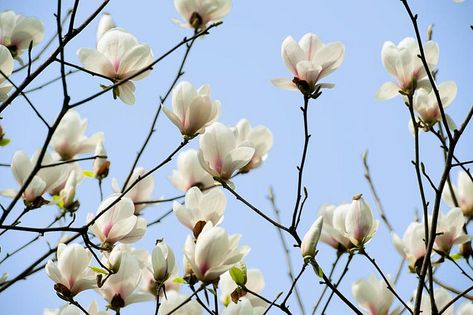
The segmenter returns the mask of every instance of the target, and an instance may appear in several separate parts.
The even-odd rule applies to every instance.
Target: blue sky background
[[[335,89],[325,91],[319,99],[310,103],[309,122],[312,135],[304,179],[309,195],[300,229],[301,236],[315,219],[317,210],[321,204],[348,202],[355,193],[362,192],[375,211],[373,200],[363,176],[361,154],[367,148],[373,177],[389,218],[401,236],[421,205],[412,164],[414,143],[407,127],[409,115],[400,98],[381,103],[374,99],[375,90],[390,78],[381,64],[380,55],[384,41],[390,40],[396,43],[406,37],[414,35],[410,21],[400,1],[234,1],[232,9],[223,24],[206,37],[197,41],[186,66],[184,79],[196,85],[210,83],[213,97],[222,101],[221,123],[235,124],[245,116],[253,125],[264,124],[273,131],[274,145],[263,167],[235,180],[238,192],[272,216],[270,205],[266,198],[269,185],[273,186],[285,225],[289,225],[296,192],[296,166],[299,162],[303,140],[302,117],[299,109],[303,99],[299,93],[280,90],[272,86],[270,79],[290,75],[280,57],[281,42],[288,34],[298,39],[308,32],[314,32],[325,42],[340,41],[346,45],[345,62],[325,80],[337,84]],[[88,135],[100,130],[106,133],[106,146],[112,167],[104,186],[105,196],[112,192],[110,181],[115,176],[122,183],[147,132],[159,100],[173,79],[184,52],[182,48],[156,67],[149,77],[137,83],[136,105],[128,106],[106,94],[79,108],[80,115],[89,119]],[[434,38],[440,45],[439,81],[456,80],[459,94],[447,111],[459,125],[472,103],[471,76],[473,69],[471,58],[473,32],[469,27],[472,22],[473,1],[457,4],[447,0],[412,0],[412,10],[418,14],[421,31],[434,22]],[[228,204],[223,225],[229,232],[243,234],[241,244],[248,244],[253,248],[245,260],[249,268],[262,268],[267,284],[263,294],[271,299],[290,286],[283,254],[275,229],[227,194]],[[105,11],[111,13],[116,23],[152,47],[155,56],[159,56],[192,32],[172,24],[171,19],[179,17],[171,1],[135,1],[111,1]],[[2,126],[12,142],[0,152],[0,162],[9,162],[14,152],[21,149],[31,155],[42,144],[46,131],[29,107],[20,97],[4,112]],[[25,281],[17,283],[0,296],[1,314],[41,314],[43,308],[61,305],[45,272],[39,272]],[[151,169],[179,144],[180,134],[163,114],[158,121],[158,128],[139,165]],[[55,31],[55,1],[2,0],[0,10],[13,9],[19,14],[36,16],[44,22],[47,40]],[[180,257],[187,230],[171,215],[163,223],[152,227],[136,247],[151,250],[155,240],[164,237]],[[386,227],[382,225],[367,249],[386,272],[394,276],[401,259],[392,245]],[[63,103],[60,82],[30,95],[37,108],[51,121]],[[7,272],[13,276],[48,248],[47,242],[55,243],[60,235],[49,235],[33,247],[0,265],[0,273]],[[432,177],[438,181],[443,157],[438,144],[429,134],[422,134],[422,159]],[[99,202],[97,183],[87,178],[80,184],[78,195],[81,205],[76,225],[83,224],[87,212],[95,212]],[[68,78],[72,102],[97,92],[102,81],[84,74],[74,74]],[[375,271],[362,256],[356,256],[340,288],[352,301],[351,282],[367,277]],[[309,311],[323,288],[309,269],[303,276],[299,285],[306,307]],[[68,61],[78,64],[76,49],[83,47],[94,47],[97,21],[69,44],[65,53]],[[154,175],[156,185],[154,197],[180,195],[167,179],[175,165],[174,160]],[[23,226],[46,225],[56,213],[55,207],[44,207],[25,217]],[[35,235],[11,232],[1,239],[2,257]],[[464,288],[469,284],[452,265],[447,264],[438,271],[438,276],[459,288]],[[471,159],[473,130],[469,128],[458,146],[457,155],[462,160]],[[398,286],[403,299],[408,300],[415,288],[416,278],[407,274],[407,267]],[[336,253],[328,246],[320,245],[319,261],[327,273]],[[76,22],[82,22],[101,1],[81,1]],[[0,188],[17,187],[9,168],[0,168]],[[123,313],[151,314],[154,309],[153,303],[131,305]],[[58,64],[49,67],[30,88],[59,75]],[[154,219],[169,209],[170,205],[161,205],[145,209],[145,218]],[[335,296],[327,314],[343,314],[348,310]],[[99,294],[81,293],[78,298],[86,306],[93,296],[102,303]],[[298,249],[293,249],[292,257],[297,270],[302,264]],[[299,313],[295,300],[290,299],[291,310]],[[63,1],[65,9],[71,7],[73,1]],[[22,81],[22,74],[13,77],[16,83]],[[83,169],[91,169],[91,163],[83,163]],[[197,138],[189,147],[198,147]],[[428,198],[432,201],[434,196],[429,191]],[[456,169],[452,175],[456,182]]]

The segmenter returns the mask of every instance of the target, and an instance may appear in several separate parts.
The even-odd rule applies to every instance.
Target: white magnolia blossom
[[[121,257],[118,271],[110,276],[99,290],[102,295],[109,304],[108,307],[114,310],[117,310],[124,307],[129,304],[148,300],[153,298],[148,294],[135,292],[139,285],[141,280],[141,272],[138,260],[134,256],[124,252]]]
[[[390,307],[393,301],[394,297],[393,293],[387,288],[386,282],[382,279],[378,280],[374,274],[371,274],[369,278],[365,279],[361,279],[357,281],[352,284],[352,293],[356,300],[364,309],[368,311],[370,315],[387,315]]]
[[[214,188],[206,192],[202,192],[198,187],[193,187],[186,192],[186,193],[184,206],[175,200],[173,204],[173,210],[176,216],[181,223],[191,230],[193,230],[196,224],[200,221],[208,222],[209,220],[215,226],[221,223],[223,219],[224,212],[227,202],[225,195],[222,190],[218,188]]]
[[[134,205],[131,199],[123,197],[116,203],[116,199],[120,197],[120,194],[112,194],[101,203],[97,211],[97,215],[108,208],[103,215],[98,218],[90,228],[95,235],[103,244],[112,245],[118,241],[125,243],[132,243],[137,241],[142,238],[147,229],[146,221],[142,218],[134,215]],[[96,217],[94,214],[89,213],[87,218],[89,222]],[[109,208],[113,203],[114,205]]]
[[[4,46],[0,44],[0,69],[7,77],[11,75],[13,70],[13,59],[8,49]],[[12,86],[4,76],[0,74],[0,101],[4,101],[7,97],[7,93],[11,90]],[[0,31],[1,33],[1,26]]]
[[[375,220],[372,211],[370,207],[363,198],[359,195],[355,195],[352,202],[350,207],[347,212],[345,222],[346,235],[350,240],[356,247],[363,247],[374,235],[377,230],[379,225],[379,221]]]
[[[72,304],[65,304],[59,309],[45,309],[43,313],[43,315],[82,315],[84,314],[82,310],[76,306]],[[90,304],[90,305],[87,310],[88,315],[109,315],[109,313],[105,311],[100,311],[98,306],[95,300]]]
[[[172,184],[177,188],[184,192],[188,191],[192,187],[196,186],[200,189],[211,187],[214,183],[212,176],[202,167],[199,161],[198,154],[198,150],[190,149],[181,153],[180,153],[177,159],[177,169],[173,170],[172,174],[169,178]]]
[[[290,35],[282,43],[281,51],[282,59],[295,78],[281,78],[273,79],[272,83],[279,88],[291,90],[299,90],[305,94],[309,94],[315,91],[317,87],[326,88],[332,88],[334,84],[319,83],[320,80],[336,70],[342,63],[344,59],[344,45],[339,42],[323,43],[316,34],[310,33],[306,33],[300,40],[298,44]]]
[[[379,100],[387,100],[392,98],[399,94],[399,90],[407,93],[412,92],[414,80],[417,88],[431,88],[427,73],[423,65],[421,59],[417,57],[420,54],[417,42],[414,38],[409,37],[402,40],[397,46],[392,42],[389,41],[384,43],[381,54],[382,62],[386,70],[398,82],[386,82],[377,90],[376,97]],[[426,59],[430,71],[434,71],[438,63],[439,55],[439,49],[437,43],[428,40],[423,46]]]
[[[436,306],[438,310],[442,310],[452,299],[451,295],[443,288],[439,287],[434,289],[434,298]],[[432,308],[430,298],[428,294],[423,294],[421,304],[420,311],[422,315],[432,315]],[[442,314],[448,315],[452,315],[454,310],[454,306],[452,303]]]
[[[136,38],[131,34],[122,29],[114,28],[104,33],[97,44],[97,49],[82,48],[77,51],[79,59],[86,69],[107,77],[114,82],[126,79],[151,64],[153,60],[153,55],[149,46],[145,44],[140,44]],[[148,70],[138,75],[129,81],[120,85],[114,89],[114,96],[119,98],[125,103],[130,105],[135,103],[135,95],[134,97],[135,85],[131,80],[136,81],[144,78],[151,72]]]
[[[188,299],[188,296],[174,291],[170,291],[172,292],[166,293],[166,297],[163,300],[158,312],[159,315],[164,315],[168,314],[175,309],[185,301]],[[191,300],[185,304],[174,312],[171,314],[180,315],[203,315],[203,310],[199,303],[195,300]]]
[[[217,120],[220,112],[220,101],[217,100],[213,101],[210,97],[210,86],[206,84],[197,89],[194,88],[190,82],[183,81],[174,88],[172,96],[172,110],[163,106],[163,110],[166,115],[179,129],[182,135],[190,137],[204,132],[205,128]]]
[[[255,150],[249,143],[237,143],[238,136],[228,127],[220,123],[216,122],[207,128],[205,133],[200,138],[199,161],[204,169],[213,176],[225,180],[229,180],[235,171],[236,171],[248,164],[251,160],[254,154]]]
[[[228,271],[221,275],[219,283],[219,288],[221,289],[221,293],[220,298],[223,304],[228,307],[232,302],[231,295],[234,290],[237,289],[237,285],[231,277],[230,273]],[[247,269],[247,281],[245,285],[249,290],[258,294],[261,294],[265,286],[265,281],[262,272],[258,269]],[[253,307],[263,307],[268,304],[262,300],[254,295],[250,294],[245,295],[247,296],[241,298],[241,300],[248,300]]]
[[[116,27],[116,25],[113,20],[110,14],[108,13],[104,13],[101,18],[98,25],[96,35],[97,44],[99,42],[102,37],[105,33],[106,32]]]
[[[98,132],[87,138],[84,134],[87,128],[87,119],[81,119],[80,114],[73,110],[69,110],[63,117],[51,139],[50,144],[63,160],[69,160],[74,158],[78,154],[93,152],[98,142],[103,141],[104,137],[103,132]]]
[[[174,253],[170,246],[163,241],[162,241],[157,244],[153,250],[151,255],[153,276],[155,281],[159,283],[163,283],[170,278],[170,276],[177,273],[177,267]]]
[[[184,21],[174,19],[173,21],[181,27],[197,29],[202,29],[210,22],[215,22],[220,20],[229,13],[231,6],[231,0],[174,0],[175,7],[178,12],[184,19]]]
[[[407,228],[403,236],[402,241],[397,234],[393,233],[392,238],[393,243],[396,249],[400,254],[400,255],[406,259],[409,265],[410,270],[414,272],[419,263],[426,253],[425,238],[425,228],[423,223],[416,222],[412,222]]]
[[[185,257],[195,276],[200,280],[206,283],[209,283],[215,280],[221,275],[243,259],[248,253],[250,249],[248,246],[238,246],[239,241],[241,236],[236,234],[232,235],[228,235],[224,229],[220,227],[214,227],[212,223],[208,222],[202,230],[196,241],[190,236],[188,236],[185,243],[184,252]]]
[[[10,51],[12,56],[16,58],[20,56],[24,50],[29,48],[31,41],[33,46],[42,41],[44,37],[44,26],[41,21],[34,17],[28,17],[19,15],[12,11],[4,11],[0,13],[0,45],[6,46]]]
[[[66,297],[72,297],[82,291],[96,287],[96,276],[89,266],[92,257],[92,253],[78,244],[73,244],[67,245],[60,243],[57,248],[57,261],[56,265],[52,260],[48,261],[45,268],[48,275],[56,284],[54,289]]]
[[[465,234],[463,227],[465,223],[465,219],[462,213],[461,209],[456,207],[451,209],[446,215],[441,212],[439,212],[437,224],[437,235],[435,239],[434,249],[439,253],[443,255],[449,255],[451,248],[455,245],[462,244],[471,240],[471,236]],[[428,220],[431,221],[431,218]]]
[[[345,225],[345,218],[351,205],[347,203],[338,206],[332,205],[323,205],[319,208],[318,212],[318,216],[323,217],[323,221],[322,230],[320,238],[321,241],[329,245],[338,251],[342,251],[343,252],[352,247],[353,245],[349,238],[346,235],[347,233]]]
[[[316,252],[317,244],[321,235],[323,224],[323,217],[319,216],[316,220],[311,226],[304,236],[302,240],[301,247],[301,254],[304,259],[310,258],[314,258]]]
[[[47,192],[55,190],[60,185],[65,182],[68,176],[69,167],[63,164],[52,167],[43,168],[38,171],[26,189],[23,193],[23,199],[28,202],[33,202]],[[22,151],[17,151],[13,156],[11,164],[12,171],[17,183],[21,186],[23,186],[33,169],[39,156],[39,151],[35,152],[30,160],[26,154]],[[42,161],[42,165],[47,165],[57,162],[52,153],[46,152]],[[16,192],[12,191],[5,194],[11,196],[16,194]]]
[[[111,270],[116,271],[119,269],[122,256],[125,255],[130,255],[134,257],[137,261],[140,269],[142,271],[150,269],[150,256],[147,250],[143,249],[137,249],[127,244],[119,244],[114,246],[111,252],[103,252],[103,256],[101,260],[103,264]]]
[[[413,107],[422,123],[425,130],[428,130],[434,124],[442,119],[437,99],[433,90],[417,89],[413,97]],[[438,85],[438,91],[439,91],[442,103],[444,109],[448,107],[452,103],[456,96],[457,92],[457,87],[455,81],[447,81]],[[450,116],[446,115],[448,125],[452,130],[456,127]]]
[[[135,214],[139,214],[141,210],[147,206],[146,204],[136,204],[144,201],[149,201],[154,190],[154,177],[150,175],[140,180],[133,188],[131,188],[124,196],[131,199],[133,201],[135,209]],[[125,189],[125,190],[137,180],[148,172],[142,167],[138,167],[134,169]],[[117,181],[114,177],[112,180],[112,187],[115,193],[120,193],[121,189]]]
[[[262,162],[266,159],[268,151],[270,150],[273,144],[273,137],[271,131],[267,127],[260,125],[253,128],[251,127],[250,122],[246,119],[241,119],[235,127],[237,138],[237,143],[249,143],[255,150],[254,154],[249,163],[242,168],[240,171],[247,172],[261,165]]]
[[[233,303],[228,306],[223,312],[222,315],[260,315],[264,314],[267,308],[268,307],[262,306],[254,306],[248,299],[244,298],[242,298],[237,304]]]
[[[457,184],[456,186],[452,184],[453,191],[459,206],[465,216],[469,218],[473,218],[473,182],[468,174],[464,171],[459,171],[457,179]],[[451,207],[455,207],[453,197],[449,188],[448,183],[446,183],[443,192],[442,197],[445,203]]]
[[[473,314],[473,303],[470,301],[463,303],[458,310],[456,314],[457,315],[469,315]]]

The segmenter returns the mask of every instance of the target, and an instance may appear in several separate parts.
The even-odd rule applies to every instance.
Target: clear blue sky
[[[399,234],[403,233],[420,205],[413,167],[413,139],[407,129],[408,113],[400,98],[382,103],[373,100],[376,89],[390,78],[381,64],[380,53],[384,41],[398,42],[405,37],[414,35],[412,26],[400,1],[235,1],[222,26],[213,30],[210,36],[197,41],[185,69],[185,79],[196,85],[210,83],[214,97],[222,101],[221,123],[234,124],[244,116],[254,124],[264,124],[273,131],[274,145],[267,160],[261,168],[236,180],[237,191],[272,216],[266,196],[270,185],[274,187],[284,222],[289,222],[296,192],[296,166],[299,162],[303,138],[301,113],[302,97],[298,93],[280,90],[271,85],[270,79],[289,75],[280,57],[280,44],[288,34],[298,39],[307,32],[316,32],[324,42],[342,41],[346,48],[345,62],[326,80],[337,84],[335,89],[325,91],[318,100],[310,104],[310,131],[312,135],[304,184],[308,187],[309,195],[300,230],[302,235],[316,217],[316,211],[321,204],[347,202],[353,194],[362,192],[374,210],[374,203],[363,176],[360,154],[367,148],[373,177],[389,216]],[[80,115],[89,119],[89,134],[100,130],[105,132],[107,150],[112,163],[110,175],[104,183],[105,196],[111,192],[110,179],[115,176],[122,183],[146,134],[161,94],[165,92],[174,76],[184,51],[180,50],[158,65],[149,77],[137,83],[136,105],[128,106],[106,94],[79,108]],[[470,28],[473,1],[457,4],[449,0],[411,0],[422,30],[434,22],[434,38],[440,45],[439,81],[456,80],[459,94],[447,111],[458,124],[473,102],[471,86],[473,33]],[[249,268],[262,268],[267,284],[264,295],[270,298],[289,287],[284,257],[275,229],[227,194],[229,201],[223,225],[229,232],[243,234],[241,243],[253,248],[246,260]],[[179,28],[170,21],[178,16],[171,1],[129,1],[112,1],[105,11],[110,12],[118,25],[133,33],[141,42],[147,42],[158,57],[192,31]],[[44,308],[62,305],[44,271],[16,285],[0,296],[1,314],[41,314]],[[8,162],[15,151],[20,149],[32,154],[42,143],[46,130],[20,97],[5,111],[2,126],[13,143],[0,151],[0,162]],[[158,130],[139,165],[149,168],[157,164],[178,145],[181,136],[163,114],[158,123]],[[54,33],[55,1],[1,0],[0,10],[12,9],[23,15],[33,15],[44,21],[47,39]],[[179,257],[187,231],[172,215],[162,224],[152,227],[136,247],[151,249],[155,239],[165,237]],[[386,272],[394,275],[400,259],[383,224],[367,248]],[[33,102],[46,117],[53,119],[63,100],[59,83],[32,95]],[[99,199],[95,180],[86,180],[78,187],[81,207],[77,224],[83,224],[87,213],[96,211]],[[422,134],[422,157],[429,172],[437,180],[442,164],[441,150],[430,135]],[[0,265],[0,273],[8,272],[13,276],[35,256],[47,249],[46,239],[54,243],[58,236],[49,235],[34,248]],[[68,79],[73,102],[98,91],[101,80],[76,73]],[[340,289],[351,299],[351,282],[375,272],[362,257],[356,256]],[[66,60],[79,64],[75,51],[82,47],[95,47],[96,21],[73,41],[66,51]],[[172,162],[155,175],[155,197],[170,197],[179,193],[167,180],[176,162]],[[312,273],[306,272],[299,283],[308,310],[322,288]],[[44,207],[24,219],[23,225],[46,224],[57,211],[52,207]],[[34,236],[11,232],[1,239],[2,255]],[[458,148],[458,157],[471,160],[473,128],[469,128]],[[407,300],[415,288],[416,278],[405,274],[398,286],[402,296]],[[439,271],[439,276],[462,288],[468,283],[448,264],[449,271]],[[321,244],[318,258],[327,272],[336,254],[331,248]],[[81,1],[77,21],[82,21],[100,1]],[[0,188],[15,187],[11,171],[0,167]],[[134,311],[149,315],[155,307],[152,303],[131,306],[124,314]],[[47,70],[31,87],[58,75],[60,69],[55,65]],[[154,218],[169,209],[169,205],[147,208],[145,218]],[[328,314],[342,314],[348,309],[335,297]],[[84,293],[78,299],[86,305],[93,295],[102,303],[98,295]],[[302,262],[298,249],[293,249],[293,260],[298,269]],[[296,302],[291,299],[291,309],[297,310]],[[64,7],[70,7],[74,1],[64,1]],[[21,76],[13,76],[16,82],[21,82]]]

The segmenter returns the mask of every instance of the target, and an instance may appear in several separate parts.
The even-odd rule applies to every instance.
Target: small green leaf
[[[239,266],[232,267],[229,271],[230,274],[235,283],[240,286],[245,286],[247,281],[247,270],[245,265],[244,264],[240,264]]]
[[[2,138],[0,141],[0,146],[3,146],[1,147],[5,146],[9,144],[11,140],[7,138]]]
[[[457,260],[461,259],[463,257],[461,253],[458,253],[450,255],[450,258],[456,261]]]
[[[89,266],[90,269],[97,273],[108,275],[108,272],[104,269],[100,267],[93,266]]]
[[[83,172],[83,176],[93,178],[95,178],[95,173],[93,171],[89,170],[84,170]]]
[[[181,277],[175,277],[173,280],[174,283],[179,284],[183,284],[187,282]]]

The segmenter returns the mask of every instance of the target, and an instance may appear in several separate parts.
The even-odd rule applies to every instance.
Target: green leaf
[[[240,286],[245,286],[247,281],[247,271],[246,266],[242,263],[238,266],[232,267],[229,271],[230,274],[235,283]]]
[[[174,283],[179,284],[183,284],[187,282],[181,277],[175,277],[173,280]]]
[[[461,259],[463,257],[461,253],[458,253],[450,255],[450,258],[456,261],[457,260]]]
[[[0,146],[3,146],[1,147],[5,146],[9,144],[11,140],[7,138],[2,138],[0,141]]]
[[[104,269],[100,267],[93,266],[89,266],[90,269],[97,273],[108,275],[108,272]]]
[[[95,178],[95,173],[93,171],[89,170],[85,170],[81,173],[83,173],[83,176],[93,178]]]

